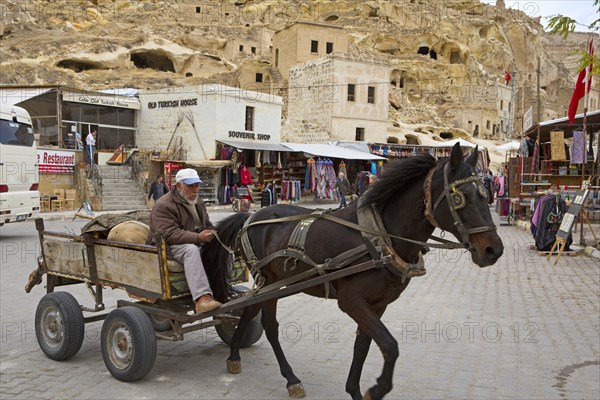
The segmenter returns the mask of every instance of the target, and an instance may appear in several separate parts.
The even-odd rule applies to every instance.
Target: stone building
[[[139,95],[141,109],[138,118],[138,134],[135,141],[140,149],[165,150],[176,160],[209,160],[215,158],[216,141],[222,140],[265,144],[280,143],[282,97],[217,84],[141,91]]]
[[[288,141],[308,143],[317,143],[331,140],[380,142],[385,143],[387,138],[389,85],[390,69],[387,61],[335,53],[320,59],[295,66],[290,69],[289,82],[288,117],[283,129]]]
[[[273,40],[273,56],[272,63],[286,80],[289,76],[289,71],[290,67],[296,64],[318,59],[332,53],[348,53],[348,39],[346,31],[343,28],[324,24],[305,22],[298,22],[275,33]]]

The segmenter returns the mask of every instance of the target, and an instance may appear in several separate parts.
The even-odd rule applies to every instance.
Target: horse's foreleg
[[[272,347],[278,362],[282,376],[287,380],[287,387],[289,396],[293,398],[301,398],[305,397],[305,392],[300,380],[295,375],[285,356],[280,344],[278,336],[279,332],[278,330],[279,324],[276,318],[277,298],[263,303],[262,324],[267,338]]]
[[[261,305],[257,305],[249,306],[245,308],[232,338],[230,348],[230,355],[226,362],[228,372],[234,374],[239,374],[241,371],[241,360],[239,352],[241,345],[242,339],[250,322],[253,320],[260,311]]]
[[[346,392],[350,394],[353,400],[362,400],[362,394],[360,390],[360,378],[363,368],[364,363],[366,359],[372,339],[364,333],[363,334],[358,328],[357,331],[354,346],[353,358],[346,384]]]
[[[364,396],[365,399],[379,400],[392,390],[392,380],[395,363],[399,355],[398,344],[397,342],[382,322],[379,315],[366,304],[357,304],[354,301],[354,307],[347,310],[342,308],[350,317],[356,321],[361,332],[372,338],[381,350],[384,360],[383,370],[377,380],[377,384],[371,387]]]

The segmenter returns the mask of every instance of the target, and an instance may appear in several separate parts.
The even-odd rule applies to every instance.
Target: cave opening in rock
[[[428,46],[420,46],[418,49],[417,54],[426,55],[428,55],[430,50]]]
[[[101,64],[87,61],[65,59],[57,63],[56,66],[60,68],[70,69],[76,72],[80,72],[88,70],[99,69],[104,69]]]
[[[447,140],[452,139],[454,139],[454,137],[452,133],[450,132],[441,132],[439,136],[443,139]]]
[[[151,69],[164,72],[175,72],[175,68],[171,59],[163,53],[155,51],[141,51],[143,52],[132,53],[130,57],[136,68],[143,69]]]
[[[449,57],[451,65],[452,64],[459,64],[464,63],[464,60],[459,50],[454,50],[450,52],[450,57]]]
[[[406,144],[416,145],[420,145],[422,143],[417,135],[410,134],[406,134],[405,136],[406,140]]]

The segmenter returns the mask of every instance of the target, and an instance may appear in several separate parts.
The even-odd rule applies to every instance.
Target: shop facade
[[[100,164],[107,160],[120,145],[135,147],[136,114],[140,107],[137,97],[82,90],[59,86],[37,86],[33,87],[13,86],[3,86],[0,90],[2,105],[17,105],[26,109],[30,114],[37,143],[40,175],[39,192],[50,194],[56,189],[77,189],[77,200],[85,197],[79,190],[77,175],[79,167],[83,165],[85,159],[84,148],[86,137],[92,130],[97,130],[95,161]]]
[[[179,169],[189,167],[197,169],[203,181],[200,196],[208,203],[227,202],[226,189],[239,181],[240,171],[245,175],[244,185],[253,184],[257,181],[257,152],[272,151],[276,152],[288,150],[280,144],[282,97],[216,84],[209,84],[182,88],[141,91],[139,95],[141,110],[138,120],[138,133],[136,140],[140,149],[156,149],[161,153],[152,163],[149,173],[149,180],[160,174],[164,174],[167,185],[175,185],[174,177]]]

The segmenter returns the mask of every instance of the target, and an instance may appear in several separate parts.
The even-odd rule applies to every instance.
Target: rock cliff
[[[270,68],[272,36],[274,32],[296,21],[320,22],[343,27],[349,35],[351,52],[386,58],[391,64],[393,87],[390,98],[390,129],[402,130],[408,124],[457,127],[456,115],[474,107],[496,110],[496,95],[464,96],[471,91],[495,92],[496,84],[504,84],[504,70],[519,72],[515,78],[521,87],[519,103],[525,108],[534,103],[536,59],[541,59],[541,84],[544,107],[557,113],[565,111],[565,91],[571,91],[577,62],[569,53],[573,46],[585,44],[585,39],[575,34],[566,43],[545,34],[538,18],[529,17],[543,14],[536,3],[527,3],[529,8],[518,10],[506,8],[501,0],[494,7],[475,0],[428,0],[258,1],[244,0],[192,3],[184,1],[66,1],[33,0],[26,2],[8,0],[1,3],[0,44],[2,56],[0,67],[0,83],[4,85],[36,85],[55,84],[91,89],[130,87],[147,89],[215,82],[235,86],[244,85],[244,71],[262,65]],[[241,50],[240,41],[252,44],[252,52]]]

